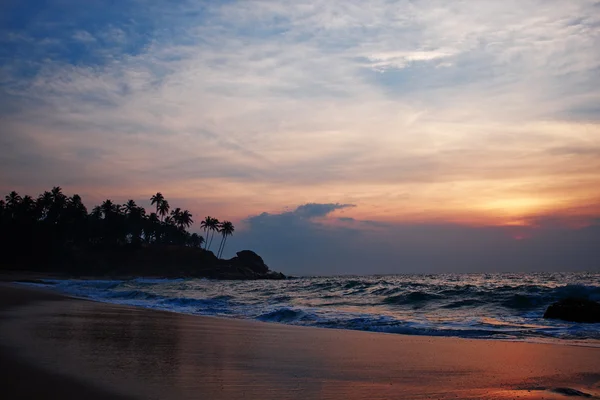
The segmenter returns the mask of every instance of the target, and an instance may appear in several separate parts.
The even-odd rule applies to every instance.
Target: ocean
[[[87,298],[103,302],[115,303],[196,315],[205,315],[316,327],[370,331],[397,334],[441,336],[545,342],[558,342],[600,347],[600,324],[586,324],[542,319],[546,306],[559,299],[571,296],[586,297],[593,300],[600,300],[600,272],[582,273],[461,274],[307,277],[276,281],[221,281],[201,279],[48,280],[42,285],[72,296]]]

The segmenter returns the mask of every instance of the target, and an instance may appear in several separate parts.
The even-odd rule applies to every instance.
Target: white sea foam
[[[70,295],[89,298],[105,302],[125,304],[190,314],[224,316],[290,324],[406,334],[537,341],[561,339],[573,342],[590,341],[600,343],[600,324],[578,324],[543,319],[542,315],[547,306],[558,299],[571,296],[585,297],[600,300],[600,273],[568,273],[564,274],[496,274],[384,276],[349,277],[317,277],[280,281],[223,281],[188,279],[78,280],[46,280],[48,287]]]

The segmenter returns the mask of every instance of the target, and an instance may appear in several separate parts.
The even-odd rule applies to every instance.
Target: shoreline
[[[41,276],[28,274],[24,276],[18,276],[18,280],[9,283],[21,285],[27,287],[46,289],[70,298],[85,300],[108,304],[139,308],[147,310],[168,312],[182,315],[198,317],[219,318],[227,320],[231,320],[255,322],[300,327],[307,327],[320,329],[363,332],[383,334],[438,338],[453,338],[467,340],[478,340],[557,345],[593,348],[600,348],[600,339],[566,339],[558,337],[531,336],[509,337],[500,333],[496,336],[473,336],[448,333],[444,334],[412,333],[365,329],[336,326],[315,326],[290,323],[287,321],[267,320],[242,314],[238,315],[216,315],[193,312],[185,309],[181,310],[155,304],[131,304],[130,302],[117,300],[73,295],[53,288],[53,282],[43,282],[56,280],[75,281],[109,281],[148,280],[152,281],[171,280],[168,278],[119,276],[121,277],[90,277],[82,278],[51,276]]]
[[[21,374],[44,377],[48,384],[66,379],[82,398],[82,385],[95,392],[99,387],[116,395],[150,398],[216,398],[285,399],[308,398],[351,399],[374,398],[516,398],[565,398],[557,389],[568,388],[600,397],[600,349],[576,346],[442,337],[415,336],[294,326],[257,321],[198,316],[70,298],[51,291],[3,284],[0,297],[2,336],[2,355],[11,354],[15,363],[23,365]]]
[[[380,335],[385,335],[432,338],[435,339],[451,339],[471,341],[496,341],[512,343],[523,343],[591,348],[600,349],[600,341],[591,343],[583,341],[563,339],[549,338],[545,340],[540,338],[530,339],[485,338],[477,337],[471,338],[458,336],[428,335],[412,334],[354,329],[349,329],[338,327],[310,326],[298,325],[272,321],[264,321],[255,319],[230,317],[221,315],[207,315],[188,313],[181,311],[148,307],[140,305],[125,304],[78,296],[62,293],[51,288],[36,286],[43,284],[36,282],[16,281],[8,283],[35,290],[44,290],[64,297],[70,299],[85,301],[89,301],[102,304],[113,305],[121,307],[139,309],[157,312],[162,312],[194,317],[206,318],[229,321],[241,321],[260,324],[292,326],[298,328],[334,330],[345,332],[347,331],[368,333]],[[155,279],[138,277],[133,279]],[[114,280],[119,280],[124,278],[118,278]]]

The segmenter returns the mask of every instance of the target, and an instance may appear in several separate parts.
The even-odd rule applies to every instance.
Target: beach
[[[0,343],[3,392],[9,394],[8,398],[51,398],[258,399],[501,399],[515,398],[530,399],[573,398],[572,395],[600,397],[600,348],[579,346],[404,335],[292,326],[262,322],[190,315],[75,299],[45,290],[34,289],[20,285],[2,284],[0,291]]]

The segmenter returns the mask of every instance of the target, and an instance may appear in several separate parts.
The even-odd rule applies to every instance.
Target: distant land
[[[285,275],[270,270],[261,257],[250,250],[239,251],[232,259],[220,259],[227,242],[227,237],[233,235],[234,227],[230,221],[221,221],[207,216],[200,225],[206,237],[186,231],[194,222],[190,211],[177,208],[172,209],[159,191],[149,199],[156,208],[156,212],[148,213],[131,199],[121,206],[108,199],[88,212],[79,195],[66,196],[58,186],[34,198],[28,195],[22,197],[14,191],[5,196],[5,200],[0,200],[0,241],[5,249],[0,260],[0,269],[6,272],[37,272],[47,274],[55,273],[78,277],[120,276],[177,277],[202,277],[216,279],[284,279]],[[210,250],[213,241],[218,247],[217,254]]]

